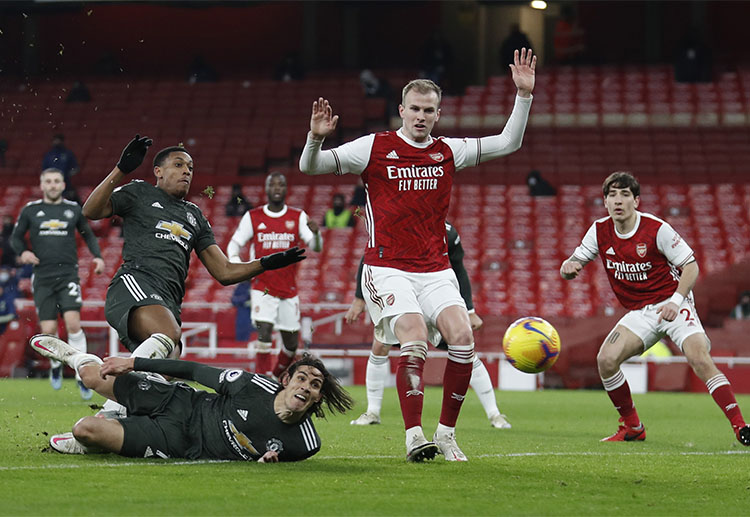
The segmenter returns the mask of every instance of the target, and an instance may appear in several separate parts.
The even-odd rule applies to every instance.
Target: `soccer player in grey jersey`
[[[179,357],[181,330],[180,311],[191,254],[193,250],[212,276],[223,285],[235,284],[249,279],[267,270],[280,268],[304,259],[304,250],[294,248],[250,262],[231,263],[216,243],[210,225],[198,206],[186,200],[193,176],[193,160],[185,148],[178,146],[165,148],[158,152],[153,161],[153,173],[156,178],[156,186],[138,179],[117,188],[126,176],[141,165],[152,142],[148,137],[137,135],[125,148],[117,165],[92,192],[83,207],[84,215],[94,220],[118,215],[123,219],[123,262],[109,286],[105,304],[105,313],[108,323],[116,329],[123,344],[137,357],[156,358]],[[117,405],[105,404],[106,411],[119,411]]]
[[[30,346],[43,355],[61,360],[79,372],[85,384],[103,396],[119,401],[127,407],[130,416],[119,420],[87,416],[74,424],[72,436],[60,435],[52,437],[50,445],[62,453],[83,454],[102,450],[132,457],[146,457],[236,460],[270,462],[303,460],[319,452],[321,443],[310,416],[325,417],[323,405],[329,410],[342,413],[351,408],[352,399],[327,370],[321,360],[306,354],[281,374],[280,383],[262,375],[248,373],[238,369],[220,369],[193,362],[158,359],[108,357],[103,363],[97,356],[80,353],[54,336],[37,335],[30,340]],[[167,384],[159,377],[129,373],[134,371],[153,372],[196,381],[217,391],[213,393],[196,390],[183,383]]]
[[[31,264],[35,267],[32,282],[33,295],[42,333],[58,334],[58,314],[62,314],[70,344],[82,352],[86,352],[87,346],[86,337],[81,327],[80,312],[82,304],[82,296],[78,271],[78,257],[76,239],[76,230],[80,233],[92,255],[95,274],[103,273],[105,266],[97,241],[79,205],[62,197],[65,186],[62,171],[50,167],[40,174],[40,185],[43,195],[42,199],[30,202],[21,210],[11,237],[11,245],[22,264]],[[53,389],[62,388],[62,364],[52,360],[50,372],[50,379]],[[89,400],[93,394],[78,380],[82,399]],[[24,236],[28,233],[31,246],[27,247]]]

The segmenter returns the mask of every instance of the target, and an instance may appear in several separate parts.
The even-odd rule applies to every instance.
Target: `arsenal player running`
[[[256,352],[256,372],[280,377],[294,359],[299,341],[300,318],[299,301],[296,283],[296,267],[288,267],[281,270],[266,271],[252,280],[251,300],[252,306],[251,313],[253,322],[258,330],[258,340],[253,344]],[[301,241],[318,253],[322,248],[322,240],[317,223],[309,219],[303,210],[286,205],[287,183],[285,176],[273,171],[266,179],[265,185],[268,203],[245,213],[232,237],[227,249],[227,254],[231,262],[240,262],[240,250],[250,241],[250,255],[252,260],[294,247]],[[273,367],[270,354],[274,327],[281,332],[283,346]]]
[[[439,451],[449,461],[466,461],[466,457],[455,441],[455,424],[469,384],[474,356],[474,343],[469,317],[448,258],[444,223],[447,213],[455,171],[516,151],[520,148],[528,116],[535,77],[536,58],[530,50],[515,51],[515,62],[510,67],[518,93],[513,111],[501,134],[482,138],[432,138],[431,132],[440,115],[441,89],[429,80],[414,80],[404,87],[399,111],[403,124],[399,131],[370,134],[331,150],[321,151],[322,141],[335,130],[338,120],[327,100],[321,98],[313,103],[309,134],[300,161],[300,170],[306,174],[361,174],[366,193],[365,219],[369,237],[365,252],[362,286],[369,312],[375,325],[375,338],[384,344],[401,344],[397,378],[397,388],[406,430],[407,461],[432,460]],[[448,345],[448,358],[444,375],[444,391],[441,415],[432,443],[426,439],[422,430],[423,372],[429,334],[436,327]]]
[[[605,389],[621,416],[618,431],[601,441],[643,441],[647,435],[633,404],[629,386],[619,366],[627,359],[641,354],[666,334],[679,346],[696,375],[705,382],[709,392],[729,420],[737,438],[744,445],[750,445],[750,426],[746,425],[728,380],[717,368],[709,355],[710,343],[696,312],[691,292],[698,276],[699,269],[691,248],[669,224],[650,214],[638,212],[640,185],[633,176],[625,172],[614,172],[603,183],[604,200],[609,216],[594,222],[571,257],[562,263],[560,272],[563,279],[574,279],[586,264],[600,255],[612,288],[621,304],[630,311],[621,319],[602,345],[597,357],[598,368]]]

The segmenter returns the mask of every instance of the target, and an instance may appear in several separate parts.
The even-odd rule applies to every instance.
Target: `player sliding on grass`
[[[562,263],[560,272],[563,278],[569,280],[577,277],[584,266],[600,255],[612,288],[621,304],[630,311],[621,319],[602,345],[597,356],[598,369],[605,389],[621,416],[618,431],[601,441],[645,441],[646,432],[634,406],[629,386],[619,366],[629,358],[639,355],[667,335],[679,346],[696,375],[705,383],[709,392],[729,420],[737,438],[743,445],[750,446],[750,426],[746,425],[728,379],[717,368],[709,355],[710,343],[701,324],[693,302],[692,291],[698,275],[699,269],[691,248],[669,224],[650,214],[637,211],[640,200],[640,184],[627,172],[614,172],[603,183],[604,203],[610,216],[594,222],[571,257]]]
[[[231,263],[216,243],[210,224],[198,206],[186,200],[194,174],[193,159],[186,149],[180,146],[168,147],[158,152],[153,159],[153,174],[157,180],[155,185],[139,180],[134,180],[117,187],[126,177],[141,165],[152,143],[151,138],[137,136],[125,147],[116,166],[92,192],[83,206],[83,214],[90,219],[100,219],[118,215],[123,219],[123,263],[108,286],[105,304],[105,315],[108,323],[116,330],[123,345],[137,357],[160,358],[180,356],[181,321],[180,316],[191,255],[193,250],[212,277],[224,285],[239,283],[269,270],[281,268],[304,259],[303,251],[296,247],[250,262]],[[122,415],[122,409],[114,403],[106,403],[104,414]]]
[[[84,454],[88,452],[113,452],[124,456],[140,457],[238,460],[268,462],[305,460],[320,450],[321,442],[310,416],[324,417],[324,402],[330,411],[344,412],[352,407],[352,399],[327,370],[321,360],[306,354],[281,375],[280,383],[266,377],[236,369],[220,369],[188,361],[159,359],[108,357],[103,361],[95,355],[81,353],[55,336],[37,335],[30,339],[31,347],[45,357],[63,362],[75,370],[88,388],[125,406],[129,416],[122,419],[107,419],[87,416],[75,423],[72,434],[53,436],[49,443],[56,451],[72,454]],[[135,371],[157,373],[198,382],[217,391],[213,393],[196,390],[184,383],[167,383],[159,376],[131,373]]]
[[[517,92],[514,108],[502,133],[482,138],[433,138],[431,133],[440,116],[441,88],[430,80],[413,80],[404,87],[399,111],[403,124],[399,131],[370,134],[330,150],[321,150],[324,139],[335,132],[338,120],[327,100],[320,98],[313,103],[310,128],[300,161],[300,170],[306,174],[360,174],[364,183],[367,197],[365,217],[369,238],[365,251],[365,264],[362,284],[369,313],[375,325],[375,336],[381,343],[401,346],[396,382],[406,433],[407,461],[432,460],[439,451],[450,461],[467,461],[456,441],[454,428],[469,385],[474,359],[474,340],[468,313],[447,256],[444,225],[455,175],[460,170],[513,152],[520,148],[531,104],[535,78],[536,57],[524,48],[515,52],[514,64],[510,65]],[[422,427],[424,388],[423,374],[429,332],[436,327],[448,344],[448,357],[443,378],[443,400],[440,418],[432,442],[426,439]]]

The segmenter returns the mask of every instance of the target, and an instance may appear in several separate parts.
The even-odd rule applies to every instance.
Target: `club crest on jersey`
[[[289,220],[285,221],[285,227],[289,230],[290,230],[294,229],[295,223],[293,220]]]
[[[280,439],[276,438],[270,438],[266,443],[266,450],[269,451],[282,452],[284,449],[283,443]]]
[[[636,246],[636,251],[639,257],[643,258],[646,256],[647,252],[647,245],[644,243],[638,243]]]
[[[395,302],[395,297],[392,293],[388,295],[385,300],[387,304],[387,305],[392,306]]]
[[[74,214],[72,210],[66,209],[64,212],[64,216],[69,219],[72,219],[74,216]]]
[[[195,227],[197,226],[197,222],[195,218],[192,213],[188,212],[186,213],[189,224]]]
[[[432,159],[437,162],[441,162],[444,160],[444,156],[443,154],[438,152],[439,153],[430,153],[429,156]]]

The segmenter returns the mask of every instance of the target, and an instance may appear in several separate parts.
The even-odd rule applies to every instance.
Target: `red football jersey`
[[[300,245],[300,231],[299,224],[302,210],[287,206],[281,215],[265,213],[264,205],[249,211],[253,229],[250,242],[251,250],[251,257],[256,259]],[[266,271],[255,277],[251,281],[252,289],[263,291],[274,297],[283,298],[290,298],[298,295],[296,280],[298,264],[278,269]]]
[[[648,214],[640,214],[640,221],[636,230],[630,237],[624,238],[616,234],[613,220],[609,217],[595,222],[597,247],[612,289],[620,302],[626,308],[632,310],[669,299],[676,290],[679,282],[679,272],[676,265],[682,266],[693,254],[690,248],[671,227],[663,221]],[[669,260],[681,261],[676,264]]]
[[[445,239],[445,224],[455,172],[454,156],[450,147],[438,137],[427,148],[418,148],[410,145],[394,132],[376,133],[367,166],[361,176],[364,182],[367,198],[365,210],[365,220],[369,236],[365,254],[365,263],[370,265],[391,267],[410,272],[434,272],[450,268]]]

